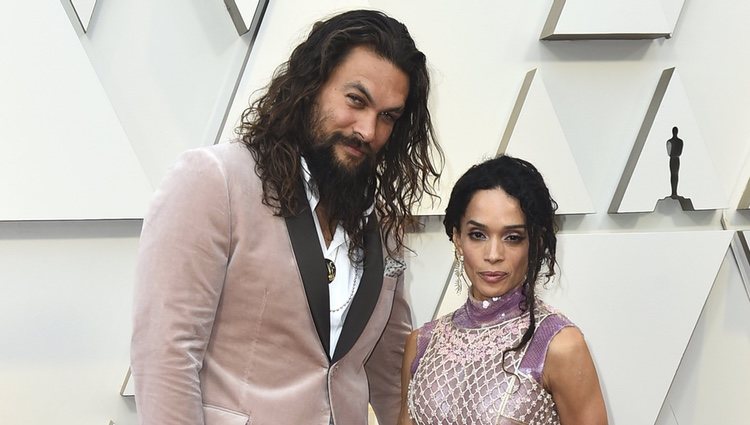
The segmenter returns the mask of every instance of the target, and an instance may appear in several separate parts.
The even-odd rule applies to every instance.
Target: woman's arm
[[[416,356],[418,330],[415,330],[408,335],[405,343],[403,361],[401,371],[401,408],[398,425],[413,425],[408,412],[408,389],[411,378],[411,366]]]
[[[576,327],[565,327],[554,337],[550,343],[542,375],[543,384],[552,395],[555,402],[562,425],[607,425],[607,414],[596,370],[586,343],[582,334]]]

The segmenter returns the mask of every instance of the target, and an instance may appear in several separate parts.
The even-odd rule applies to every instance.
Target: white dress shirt
[[[339,223],[334,231],[330,245],[327,248],[318,218],[314,212],[319,202],[311,174],[304,158],[301,158],[302,172],[305,184],[305,189],[314,220],[320,244],[324,257],[334,262],[336,271],[334,280],[329,285],[330,337],[329,354],[332,358],[342,330],[344,322],[354,296],[358,288],[362,274],[362,265],[353,264],[349,258],[350,239]],[[374,204],[364,213],[365,218],[374,210]],[[359,259],[363,253],[361,249],[356,253]]]

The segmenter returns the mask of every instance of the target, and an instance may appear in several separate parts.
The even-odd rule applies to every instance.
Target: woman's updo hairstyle
[[[541,174],[532,164],[524,160],[506,155],[502,155],[473,166],[459,178],[452,190],[445,214],[444,225],[447,236],[452,240],[454,229],[461,232],[461,221],[474,194],[478,191],[500,188],[517,200],[525,217],[529,244],[527,276],[523,284],[524,300],[520,308],[530,311],[530,326],[516,349],[524,345],[531,337],[535,328],[534,305],[535,286],[541,273],[545,283],[553,276],[556,263],[556,237],[557,225],[555,219],[557,204],[552,198]]]

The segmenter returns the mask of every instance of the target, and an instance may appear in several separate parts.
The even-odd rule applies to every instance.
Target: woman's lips
[[[502,272],[488,271],[486,272],[482,272],[478,273],[482,278],[484,280],[489,283],[497,283],[501,281],[507,277],[509,273]]]

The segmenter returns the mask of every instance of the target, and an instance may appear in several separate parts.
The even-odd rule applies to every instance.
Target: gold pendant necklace
[[[332,283],[335,278],[336,274],[336,268],[335,263],[331,260],[326,258],[325,261],[327,272],[327,280],[329,284]]]

